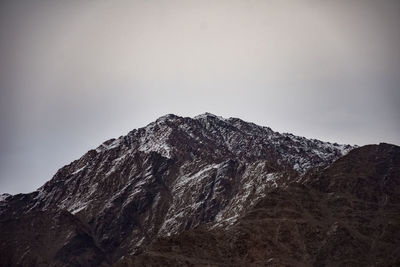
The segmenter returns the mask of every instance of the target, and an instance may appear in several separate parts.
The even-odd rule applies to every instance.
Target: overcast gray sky
[[[32,191],[51,178],[56,170],[108,139],[122,135],[135,128],[142,127],[164,114],[171,113],[183,116],[193,116],[207,111],[225,117],[238,117],[277,130],[327,141],[362,145],[372,143],[387,142],[400,144],[400,49],[400,1],[322,0],[252,1],[217,0],[209,1],[111,1],[105,0],[31,1],[0,1],[0,192],[18,193]]]

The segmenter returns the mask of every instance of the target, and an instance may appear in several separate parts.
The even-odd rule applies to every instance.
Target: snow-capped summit
[[[136,129],[124,136],[106,141],[93,151],[89,151],[82,158],[59,170],[55,176],[39,190],[35,206],[42,209],[59,208],[67,210],[74,214],[81,214],[86,217],[88,222],[117,210],[123,211],[125,207],[143,201],[143,210],[153,209],[149,205],[161,205],[169,208],[155,216],[163,222],[156,226],[150,217],[142,218],[155,228],[148,231],[155,235],[169,235],[205,223],[220,225],[230,224],[271,187],[275,187],[283,183],[288,173],[293,173],[292,176],[301,175],[311,168],[326,166],[352,149],[350,145],[339,145],[276,132],[267,127],[263,127],[235,118],[226,119],[206,112],[193,118],[181,117],[171,114],[162,117],[142,128]],[[138,243],[146,243],[147,232],[131,236]]]
[[[172,151],[187,152],[180,146],[190,144],[191,150],[200,150],[207,144],[213,147],[214,153],[223,156],[230,154],[239,157],[254,157],[266,159],[273,157],[297,171],[303,173],[309,168],[328,163],[351,150],[355,146],[333,144],[316,140],[311,140],[290,134],[283,134],[273,131],[267,127],[263,127],[235,118],[225,118],[208,113],[204,113],[193,118],[185,118],[170,114],[161,117],[145,127],[130,132],[127,136],[123,136],[116,140],[110,140],[102,144],[96,151],[100,152],[106,149],[115,148],[119,145],[126,147],[137,149],[144,152],[156,152],[168,158],[173,157]]]

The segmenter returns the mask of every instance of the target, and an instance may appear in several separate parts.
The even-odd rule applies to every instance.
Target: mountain
[[[399,147],[385,144],[360,147],[334,144],[278,132],[235,118],[226,119],[208,113],[192,118],[166,115],[140,129],[136,129],[117,139],[110,139],[58,171],[51,180],[32,193],[3,196],[0,200],[0,263],[7,266],[107,266],[111,265],[154,266],[200,266],[287,265],[291,266],[370,263],[375,264],[398,263],[399,231]]]
[[[140,255],[123,259],[115,266],[400,266],[400,147],[391,145],[381,144],[367,146],[353,150],[347,155],[321,171],[310,172],[299,181],[290,183],[284,187],[277,187],[270,190],[266,197],[261,198],[255,206],[228,229],[199,227],[170,237],[162,237],[153,242],[145,252]]]

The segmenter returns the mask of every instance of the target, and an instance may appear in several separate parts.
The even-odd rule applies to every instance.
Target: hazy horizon
[[[331,142],[361,145],[384,142],[400,145],[400,30],[400,2],[395,0],[373,1],[340,0],[336,1],[295,0],[285,1],[229,0],[215,1],[139,1],[116,0],[52,1],[48,0],[28,1],[2,0],[0,7],[0,193],[31,192],[48,181],[58,169],[83,155],[86,151],[99,145],[105,140],[127,134],[130,130],[145,126],[159,117],[170,113],[185,117],[191,117],[207,112],[224,117],[235,117],[283,132]]]

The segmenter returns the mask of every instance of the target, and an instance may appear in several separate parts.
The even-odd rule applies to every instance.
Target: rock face
[[[192,118],[186,118],[170,115],[162,117],[145,127],[132,131],[125,136],[109,140],[58,171],[52,179],[35,192],[11,196],[3,195],[0,201],[0,264],[26,266],[107,266],[113,264],[140,266],[185,265],[276,265],[373,264],[397,263],[399,232],[399,148],[391,145],[368,146],[360,148],[323,142],[275,132],[267,127],[263,127],[234,118],[224,119],[208,113]]]
[[[392,145],[382,144],[362,147],[354,150],[322,171],[311,172],[304,176],[301,181],[290,183],[286,186],[271,189],[255,206],[228,229],[216,229],[198,228],[169,237],[158,238],[143,254],[126,258],[120,261],[116,266],[400,266],[400,148]]]

